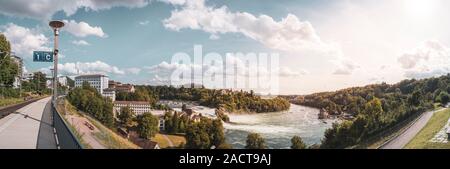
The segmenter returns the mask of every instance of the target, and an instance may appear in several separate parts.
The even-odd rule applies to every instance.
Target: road
[[[90,146],[90,148],[95,149],[106,149],[106,148],[95,135],[95,133],[99,133],[100,132],[98,128],[96,126],[92,125],[93,126],[93,131],[84,124],[87,122],[91,124],[87,118],[82,116],[76,115],[66,115],[66,118],[68,122],[72,125],[81,136],[84,142]]]
[[[436,112],[440,110],[441,109],[437,110],[431,111],[426,112],[422,115],[409,127],[399,135],[393,139],[391,140],[386,144],[380,147],[380,149],[401,149],[413,139],[417,134],[427,123],[433,115]]]
[[[32,103],[1,119],[0,120],[0,149],[53,149],[57,148],[52,123],[50,96]]]

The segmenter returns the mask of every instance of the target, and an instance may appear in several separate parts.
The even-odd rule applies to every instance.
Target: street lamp
[[[49,22],[49,26],[53,29],[54,33],[54,60],[53,83],[53,101],[56,101],[57,97],[57,78],[58,54],[58,43],[59,29],[64,26],[64,23],[60,21],[56,20]]]

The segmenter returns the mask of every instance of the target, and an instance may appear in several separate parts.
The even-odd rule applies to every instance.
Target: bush
[[[138,126],[137,131],[142,138],[150,139],[156,135],[159,131],[159,127],[158,125],[159,121],[157,117],[154,116],[150,113],[145,113],[137,117]]]
[[[89,114],[101,122],[106,126],[112,128],[114,127],[113,104],[111,100],[107,98],[103,98],[97,91],[95,88],[89,86],[88,82],[84,82],[82,87],[77,87],[70,91],[67,97],[68,101],[78,109]]]

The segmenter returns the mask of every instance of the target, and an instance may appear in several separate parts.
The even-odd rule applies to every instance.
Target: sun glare
[[[404,0],[405,9],[409,16],[410,15],[418,19],[424,19],[430,17],[433,13],[435,9],[437,4],[437,0]]]

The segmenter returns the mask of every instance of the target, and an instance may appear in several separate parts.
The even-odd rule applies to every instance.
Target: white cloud
[[[63,75],[67,75],[88,74],[92,74],[96,73],[107,74],[124,75],[126,72],[126,70],[119,69],[118,67],[110,65],[104,62],[100,61],[97,61],[93,62],[84,62],[68,63],[58,64],[58,66],[59,74]],[[52,67],[51,65],[50,67],[39,69],[42,71],[48,73]]]
[[[170,80],[166,77],[160,77],[160,76],[156,74],[157,75],[152,76],[154,77],[152,78],[148,81],[148,84],[153,85],[170,85]]]
[[[424,78],[436,76],[443,75],[450,72],[450,48],[437,41],[427,41],[422,43],[419,47],[409,52],[405,53],[398,58],[398,62],[405,71],[405,76],[409,78]]]
[[[351,60],[347,58],[341,58],[334,61],[332,62],[336,65],[337,69],[336,69],[333,74],[338,75],[348,75],[352,74],[354,70],[360,67],[360,66]]]
[[[170,77],[171,73],[176,70],[187,71],[194,71],[195,73],[199,73],[203,72],[204,73],[208,71],[213,71],[217,73],[221,73],[225,76],[241,76],[245,77],[250,76],[270,76],[270,70],[266,67],[255,65],[246,65],[243,60],[234,56],[226,57],[223,67],[217,66],[192,64],[174,63],[168,63],[164,61],[159,64],[151,66],[144,68],[150,73],[158,75],[158,77]],[[280,77],[296,77],[304,75],[309,74],[309,72],[303,69],[299,70],[294,70],[288,67],[280,67],[276,70],[273,70],[275,74],[276,74]],[[236,70],[239,71],[234,73],[226,72],[226,67],[225,63],[232,64],[230,65],[236,66]],[[194,78],[202,78],[202,74],[196,74]],[[254,75],[250,75],[249,72],[258,72]]]
[[[272,17],[265,15],[255,16],[246,12],[230,12],[226,6],[218,8],[205,6],[204,0],[168,1],[173,5],[182,7],[179,9],[177,8],[172,12],[170,17],[163,20],[164,26],[169,29],[179,31],[182,29],[188,29],[201,30],[212,34],[213,39],[217,39],[219,34],[232,33],[240,33],[265,45],[270,48],[290,52],[308,49],[331,50],[328,44],[323,43],[312,26],[308,21],[302,21],[293,14],[289,14],[280,21],[275,21]]]
[[[38,19],[50,19],[56,12],[60,11],[64,11],[67,16],[75,14],[78,9],[83,8],[87,10],[92,10],[96,11],[106,9],[110,9],[114,7],[121,7],[136,8],[143,7],[149,4],[150,0],[63,0],[65,1],[57,0],[32,0],[34,1],[26,0],[2,0],[0,3],[0,13],[12,16],[17,16]]]
[[[139,8],[144,7],[150,3],[150,0],[85,0],[84,3],[80,3],[80,6],[83,7],[87,7],[94,10],[110,9],[114,7],[122,7],[135,8]]]
[[[165,2],[172,4],[176,7],[171,13],[170,17],[163,20],[164,26],[168,29],[178,31],[185,29],[201,30],[210,34],[210,39],[215,40],[220,39],[219,35],[229,33],[239,33],[262,44],[266,47],[284,52],[288,55],[302,55],[312,53],[322,56],[326,56],[338,61],[336,62],[337,70],[333,73],[338,74],[344,74],[348,75],[359,66],[353,62],[349,62],[349,58],[344,57],[342,50],[338,45],[331,43],[326,43],[319,37],[311,23],[307,21],[302,21],[295,15],[289,14],[279,21],[274,20],[272,17],[264,14],[258,16],[245,12],[231,12],[226,6],[216,7],[205,6],[205,0],[166,0]]]
[[[215,34],[211,34],[209,37],[209,39],[213,40],[217,40],[220,39],[220,36],[219,36]]]
[[[140,21],[139,24],[142,25],[147,25],[151,22],[147,20],[143,21]]]
[[[22,57],[27,56],[31,57],[32,53],[32,51],[39,50],[51,50],[48,46],[47,48],[48,43],[48,39],[45,35],[34,29],[31,29],[13,24],[14,23],[10,23],[6,25],[1,27],[3,31],[2,31],[7,38],[10,42],[12,47],[12,51],[14,52],[18,55]]]
[[[174,5],[182,5],[186,3],[186,0],[160,0],[160,1]]]
[[[124,70],[126,71],[125,72],[131,73],[136,75],[140,73],[141,71],[141,69],[139,68],[128,68]]]
[[[72,20],[63,20],[64,24],[65,22],[65,27],[62,29],[78,37],[84,37],[92,35],[93,36],[103,37],[107,37],[108,36],[104,33],[102,28],[97,26],[91,26],[87,23],[82,21],[78,23],[76,21]]]
[[[298,70],[300,71],[293,70],[287,67],[284,67],[280,69],[279,75],[283,77],[296,77],[309,74],[309,72],[305,70]]]
[[[72,44],[79,46],[86,46],[90,45],[87,41],[81,40],[75,40],[71,42],[73,43]]]

